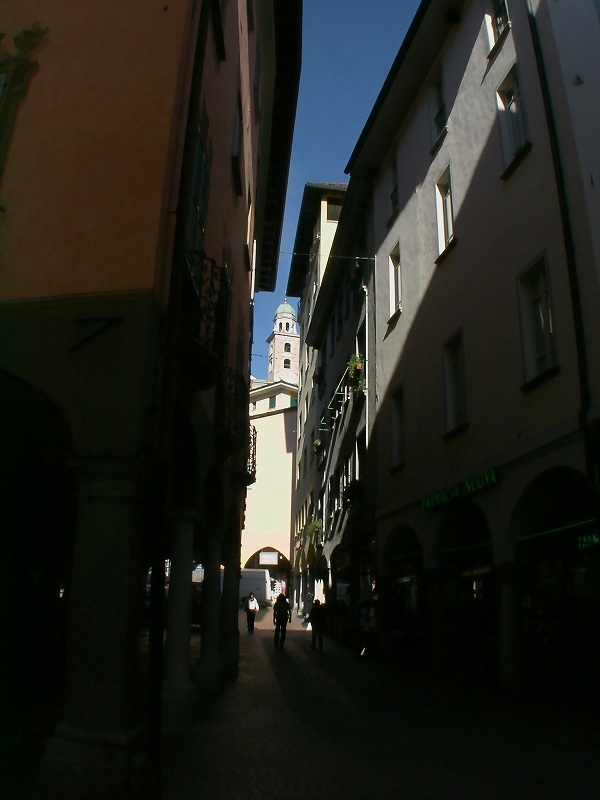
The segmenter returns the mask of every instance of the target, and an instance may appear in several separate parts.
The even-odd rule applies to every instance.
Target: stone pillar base
[[[164,685],[163,690],[162,723],[163,732],[175,732],[183,730],[189,730],[197,720],[200,711],[199,704],[198,691],[193,683],[182,685]]]
[[[207,702],[214,698],[223,688],[225,684],[221,659],[213,656],[209,659],[200,659],[194,671],[193,678],[201,703]]]
[[[159,800],[160,796],[158,777],[146,754],[141,748],[142,735],[140,731],[119,735],[101,735],[59,724],[54,736],[48,742],[40,766],[39,797],[43,800],[99,800]]]

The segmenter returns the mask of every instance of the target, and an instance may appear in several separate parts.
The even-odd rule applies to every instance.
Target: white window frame
[[[394,247],[388,256],[389,274],[389,296],[390,300],[389,309],[389,314],[390,318],[402,312],[402,268],[400,250],[400,243],[398,242]]]
[[[493,0],[492,5],[492,10],[491,19],[494,42],[498,42],[501,38],[510,27],[510,20],[508,8],[506,0]]]
[[[554,321],[552,311],[552,302],[545,258],[541,256],[518,277],[518,285],[524,370],[526,383],[555,370],[558,366]]]
[[[462,328],[455,333],[444,342],[444,381],[446,424],[446,432],[450,433],[464,427],[467,422],[466,387],[466,379],[463,335]]]
[[[437,227],[438,231],[438,254],[442,254],[449,246],[452,242],[455,236],[454,225],[454,208],[451,173],[449,165],[442,174],[436,184]]]
[[[433,140],[435,142],[446,132],[448,119],[446,104],[442,65],[440,62],[435,69],[431,83],[430,96],[431,94],[431,117]]]
[[[505,168],[510,165],[529,142],[524,104],[516,64],[509,71],[497,90],[497,100]]]

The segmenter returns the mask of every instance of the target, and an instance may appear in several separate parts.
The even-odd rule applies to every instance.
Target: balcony
[[[220,446],[226,451],[234,451],[245,447],[248,441],[249,419],[249,391],[247,383],[243,375],[235,370],[228,368],[224,371],[225,380],[218,388],[218,393],[216,405],[217,413],[215,420],[215,435]]]
[[[227,269],[218,265],[215,261],[206,257],[202,251],[189,251],[186,257],[187,271],[183,295],[181,332],[179,346],[180,371],[188,382],[197,390],[205,390],[214,386],[219,376],[223,374],[228,336],[228,329],[231,289]]]

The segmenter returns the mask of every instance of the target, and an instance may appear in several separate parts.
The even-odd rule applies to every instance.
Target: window
[[[338,222],[340,217],[343,201],[342,199],[334,198],[327,198],[327,220]]]
[[[291,360],[286,358],[283,363],[283,367],[288,370],[291,369]]]
[[[404,462],[405,437],[404,414],[404,406],[403,389],[399,389],[392,394],[392,467],[401,466]]]
[[[284,352],[289,353],[291,353],[291,344],[288,342],[287,341],[284,345]]]
[[[199,130],[197,134],[192,183],[192,197],[187,221],[186,240],[186,249],[188,253],[188,263],[191,269],[194,283],[198,292],[202,291],[202,277],[201,254],[204,248],[205,223],[207,215],[210,184],[210,167],[208,155],[204,143],[203,131]]]
[[[503,81],[497,92],[501,134],[505,166],[509,168],[512,163],[518,160],[529,151],[524,110],[516,66],[514,66]]]
[[[466,424],[467,420],[466,411],[466,397],[464,355],[462,331],[460,331],[446,342],[444,348],[444,379],[446,414],[446,432],[451,432],[462,429]]]
[[[549,372],[554,373],[557,366],[555,339],[550,293],[547,279],[545,262],[543,257],[519,277],[519,296],[521,316],[522,340],[526,381],[533,380]]]
[[[276,398],[275,396],[271,396],[267,399],[269,399],[269,409],[274,409],[276,406]]]
[[[296,407],[297,409],[298,403],[298,399],[296,396],[292,396],[290,399],[290,407]]]
[[[242,167],[243,155],[243,120],[241,96],[239,92],[236,107],[236,113],[234,121],[233,138],[231,160],[234,189],[237,196],[242,196],[243,192]]]
[[[495,41],[499,40],[504,32],[508,29],[509,24],[509,20],[507,6],[505,0],[494,0],[493,9],[493,16],[492,21]]]
[[[253,87],[253,94],[255,114],[257,118],[260,116],[260,97],[261,75],[261,54],[260,49],[257,45],[256,54]]]
[[[449,247],[454,238],[454,227],[453,208],[450,167],[448,167],[439,180],[436,186],[437,197],[438,227],[438,248],[440,255]]]
[[[390,318],[402,310],[402,284],[400,254],[400,246],[398,242],[389,256],[390,296]]]
[[[434,114],[433,120],[435,137],[439,137],[445,130],[447,121],[446,109],[443,86],[442,76],[440,67],[432,85],[433,104]]]

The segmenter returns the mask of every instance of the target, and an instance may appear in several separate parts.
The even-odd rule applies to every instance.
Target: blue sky
[[[307,182],[348,182],[344,169],[416,11],[420,0],[304,0],[302,70],[279,262],[277,286],[274,293],[260,292],[256,294],[252,374],[259,378],[267,378],[267,339],[272,329],[275,310],[284,299],[302,194]],[[290,301],[295,308],[297,299]]]

